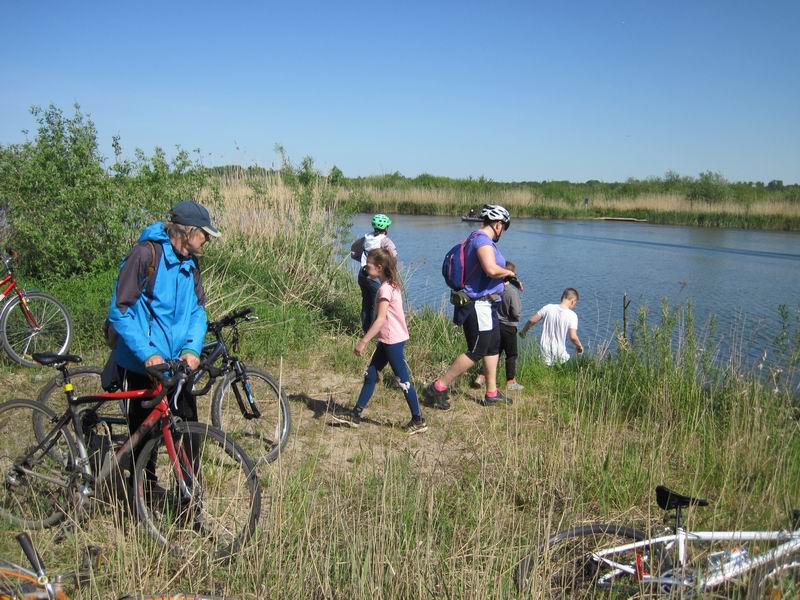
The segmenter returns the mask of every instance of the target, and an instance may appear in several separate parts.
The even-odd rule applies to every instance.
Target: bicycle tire
[[[247,403],[241,383],[234,372],[227,373],[214,390],[211,419],[214,426],[226,432],[258,463],[270,463],[277,459],[280,453],[286,446],[291,430],[291,414],[287,398],[273,377],[264,371],[247,367],[247,376],[252,396],[261,414],[258,419],[249,419],[245,418],[234,395],[234,387],[236,386],[245,404]]]
[[[779,598],[795,598],[800,597],[800,551],[779,559],[770,561],[755,571],[750,580],[748,588],[747,599],[752,600]]]
[[[25,294],[29,308],[41,327],[38,331],[33,330],[20,304],[20,296],[14,296],[5,306],[0,316],[0,338],[4,350],[13,361],[24,366],[35,367],[40,365],[31,359],[34,352],[54,352],[60,354],[66,353],[72,340],[73,328],[71,316],[62,302],[50,295],[40,292],[31,292]]]
[[[147,442],[137,457],[134,474],[137,513],[151,535],[175,555],[196,557],[198,553],[211,551],[213,558],[224,558],[236,552],[253,534],[260,511],[261,490],[253,461],[235,442],[222,431],[203,423],[178,421],[173,426],[173,438],[179,457],[187,456],[194,457],[191,469],[182,465],[182,471],[192,492],[192,499],[186,500],[179,497],[178,479],[167,452],[162,450],[164,433],[160,432]],[[155,474],[162,493],[160,498],[149,490],[155,489],[146,475],[147,463],[155,451],[156,455]],[[211,523],[211,512],[220,513],[220,523]]]
[[[37,402],[29,400],[13,400],[0,405],[0,437],[3,441],[0,453],[0,514],[21,529],[39,529],[53,526],[63,521],[67,513],[81,505],[82,497],[77,490],[77,482],[80,476],[76,466],[78,454],[74,437],[65,425],[59,429],[53,428],[45,433],[53,435],[54,446],[31,453],[39,443],[34,424],[37,420],[53,423],[59,418],[51,410]],[[25,471],[20,468],[24,463]]]
[[[599,589],[609,593],[628,592],[636,593],[642,591],[640,583],[635,577],[626,578],[621,575],[598,587],[598,579],[608,567],[592,558],[591,553],[599,549],[608,548],[646,539],[646,534],[640,530],[613,523],[596,523],[574,527],[556,534],[539,547],[537,552],[526,556],[518,563],[515,573],[515,584],[520,592],[533,589],[539,597],[587,598],[595,597]],[[654,564],[652,548],[649,556],[644,557],[646,570],[651,573],[667,570],[668,564]],[[636,553],[630,549],[628,558],[615,558],[616,562],[636,564]]]

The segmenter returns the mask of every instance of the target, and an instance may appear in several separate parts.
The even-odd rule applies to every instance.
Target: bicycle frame
[[[603,585],[621,574],[633,576],[643,584],[658,584],[693,588],[699,590],[708,590],[777,559],[783,558],[800,549],[800,529],[793,531],[732,531],[712,532],[708,531],[692,532],[680,527],[674,530],[668,529],[668,534],[606,549],[592,553],[593,558],[614,568],[614,571],[599,579],[598,584]],[[669,551],[677,545],[678,565],[672,569],[682,572],[686,566],[687,547],[690,542],[749,542],[751,541],[784,542],[766,551],[755,555],[749,555],[733,563],[728,562],[709,567],[706,572],[696,579],[676,579],[672,577],[649,574],[643,571],[643,567],[638,561],[632,565],[616,562],[612,557],[618,553],[660,546]]]
[[[246,420],[261,418],[261,413],[252,397],[247,377],[247,371],[245,365],[239,360],[238,356],[229,354],[228,350],[221,333],[222,326],[211,325],[210,329],[216,337],[216,341],[205,344],[202,350],[204,356],[203,363],[198,372],[204,371],[208,373],[210,378],[209,383],[203,391],[207,391],[215,379],[233,370],[238,378],[242,381],[245,392],[246,399],[242,399],[237,387],[233,387],[234,396],[242,414]],[[222,366],[217,369],[211,365],[222,357]]]
[[[24,293],[19,287],[13,274],[10,271],[0,283],[0,287],[8,284],[0,294],[0,304],[10,295],[10,293],[13,289],[20,298],[20,307],[22,310],[28,323],[37,331],[41,329],[41,327],[28,307],[27,299]]]
[[[141,425],[111,457],[104,457],[99,473],[93,474],[88,450],[84,442],[85,437],[80,413],[75,408],[81,405],[94,404],[94,410],[106,402],[124,399],[135,400],[144,400],[158,397],[164,389],[160,383],[153,389],[111,392],[74,398],[71,383],[66,383],[64,388],[68,403],[67,411],[59,418],[56,424],[38,445],[46,451],[55,440],[55,434],[71,420],[75,434],[78,453],[78,466],[83,477],[80,492],[82,498],[92,494],[95,486],[109,477],[115,466],[133,454],[134,447],[151,431],[160,425],[168,455],[177,477],[181,494],[184,498],[191,498],[191,492],[185,482],[184,469],[193,477],[193,466],[184,448],[181,448],[181,455],[179,459],[171,429],[172,417],[166,395],[156,404]],[[127,424],[126,419],[98,416],[98,423],[103,422],[111,424]],[[179,383],[173,396],[179,395],[183,383]]]

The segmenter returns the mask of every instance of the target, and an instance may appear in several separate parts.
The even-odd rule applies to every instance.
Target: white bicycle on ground
[[[776,531],[690,531],[683,526],[682,509],[691,506],[706,506],[709,501],[679,494],[659,485],[656,490],[657,505],[664,511],[675,511],[667,517],[671,524],[655,536],[649,536],[641,530],[615,523],[595,523],[576,526],[556,534],[518,564],[514,578],[518,589],[535,597],[581,598],[607,595],[619,597],[663,595],[677,597],[692,597],[696,594],[717,593],[745,598],[800,598],[800,510],[793,511],[791,529]]]

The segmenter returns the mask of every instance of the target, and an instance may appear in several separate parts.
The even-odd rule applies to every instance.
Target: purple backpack
[[[448,287],[456,291],[461,291],[464,287],[467,279],[475,269],[475,266],[470,273],[466,273],[465,265],[466,261],[466,246],[479,232],[474,230],[466,239],[452,248],[446,253],[442,266],[442,274]]]

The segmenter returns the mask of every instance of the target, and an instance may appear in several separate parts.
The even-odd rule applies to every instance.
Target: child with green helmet
[[[381,282],[368,276],[366,267],[367,257],[371,251],[380,248],[390,253],[393,257],[397,257],[396,246],[388,236],[388,230],[392,222],[387,215],[380,213],[374,215],[371,222],[374,231],[358,238],[351,246],[351,258],[360,262],[361,266],[358,275],[358,282],[362,296],[361,322],[363,331],[366,333],[374,320],[375,298]]]

